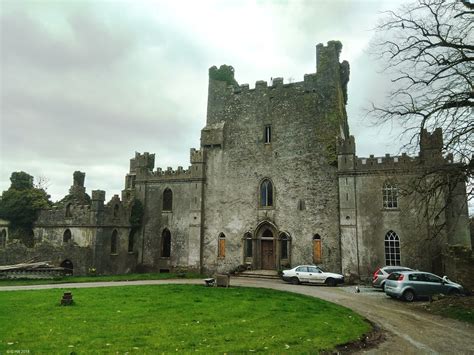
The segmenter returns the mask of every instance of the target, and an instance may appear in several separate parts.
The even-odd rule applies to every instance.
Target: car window
[[[427,282],[441,283],[442,281],[442,279],[434,275],[430,274],[426,274],[424,275],[425,277]]]
[[[425,278],[423,274],[410,274],[409,276],[409,280],[412,281],[425,281]]]
[[[307,272],[307,269],[309,268],[305,267],[299,267],[295,270],[298,272]]]
[[[315,267],[308,267],[308,272],[319,273],[320,271]]]
[[[393,272],[395,273],[391,273],[388,277],[388,280],[398,280],[400,274],[396,272]]]

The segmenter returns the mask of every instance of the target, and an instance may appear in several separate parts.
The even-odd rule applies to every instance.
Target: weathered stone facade
[[[349,63],[339,61],[341,43],[334,41],[316,47],[317,72],[304,76],[304,81],[286,84],[278,77],[270,83],[258,81],[253,90],[247,85],[238,85],[231,67],[210,68],[207,122],[201,133],[201,150],[191,149],[189,169],[155,169],[155,155],[137,153],[131,160],[121,200],[116,195],[106,205],[103,191],[93,191],[91,199],[84,191],[84,175],[76,173],[70,194],[51,210],[43,211],[35,227],[35,239],[71,251],[57,257],[70,259],[82,274],[92,267],[100,273],[121,273],[137,270],[163,271],[184,269],[208,273],[233,271],[238,268],[275,269],[306,263],[316,263],[332,271],[368,278],[376,267],[389,263],[398,263],[426,270],[442,269],[441,255],[447,244],[460,244],[470,249],[465,188],[461,181],[435,201],[425,202],[421,195],[402,193],[433,167],[453,167],[452,157],[441,157],[442,136],[440,131],[423,134],[419,157],[356,157],[354,137],[350,136],[346,112]],[[132,228],[129,218],[133,200],[140,200],[145,209],[140,229]],[[83,248],[83,258],[75,255],[74,248]]]

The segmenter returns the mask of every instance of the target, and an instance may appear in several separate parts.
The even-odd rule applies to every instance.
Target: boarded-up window
[[[163,205],[162,207],[163,211],[172,211],[173,199],[173,194],[171,189],[167,188],[166,188],[163,193]]]
[[[222,233],[221,233],[218,238],[218,257],[223,258],[225,257],[225,238],[226,238],[224,234]]]
[[[117,230],[115,230],[112,232],[111,241],[111,246],[110,248],[111,254],[117,254],[118,235],[118,234]]]
[[[319,234],[315,234],[313,237],[313,262],[316,264],[320,264],[322,261],[322,249],[321,238]]]
[[[63,235],[63,243],[67,243],[71,241],[72,237],[71,231],[68,229],[66,229]]]
[[[168,229],[164,229],[162,233],[161,253],[161,257],[170,257],[171,253],[171,234],[169,230]]]

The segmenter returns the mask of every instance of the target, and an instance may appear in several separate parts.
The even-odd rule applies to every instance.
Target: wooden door
[[[272,270],[275,269],[274,253],[273,246],[273,240],[263,240],[261,241],[262,251],[261,253],[262,257],[262,269]]]
[[[322,262],[321,241],[320,239],[314,239],[313,242],[313,261],[315,264],[319,264]]]

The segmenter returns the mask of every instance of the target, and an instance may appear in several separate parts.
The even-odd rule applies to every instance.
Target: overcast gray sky
[[[0,31],[1,159],[0,192],[9,188],[11,171],[25,171],[37,178],[41,176],[49,179],[48,190],[54,201],[67,194],[75,169],[86,172],[86,190],[102,189],[107,192],[106,200],[121,192],[131,156],[137,151],[156,153],[156,165],[163,168],[189,165],[189,148],[199,148],[200,130],[205,126],[208,74],[209,66],[225,64],[234,66],[237,81],[254,87],[256,80],[270,81],[270,77],[284,77],[286,81],[302,81],[305,73],[315,72],[315,44],[339,39],[343,44],[341,59],[349,60],[351,67],[348,110],[351,133],[356,136],[358,156],[397,154],[401,145],[390,127],[373,127],[363,119],[363,107],[367,108],[369,101],[382,95],[388,79],[378,74],[366,51],[381,10],[399,7],[400,1],[355,0],[307,1],[81,1],[40,1],[0,0]]]

